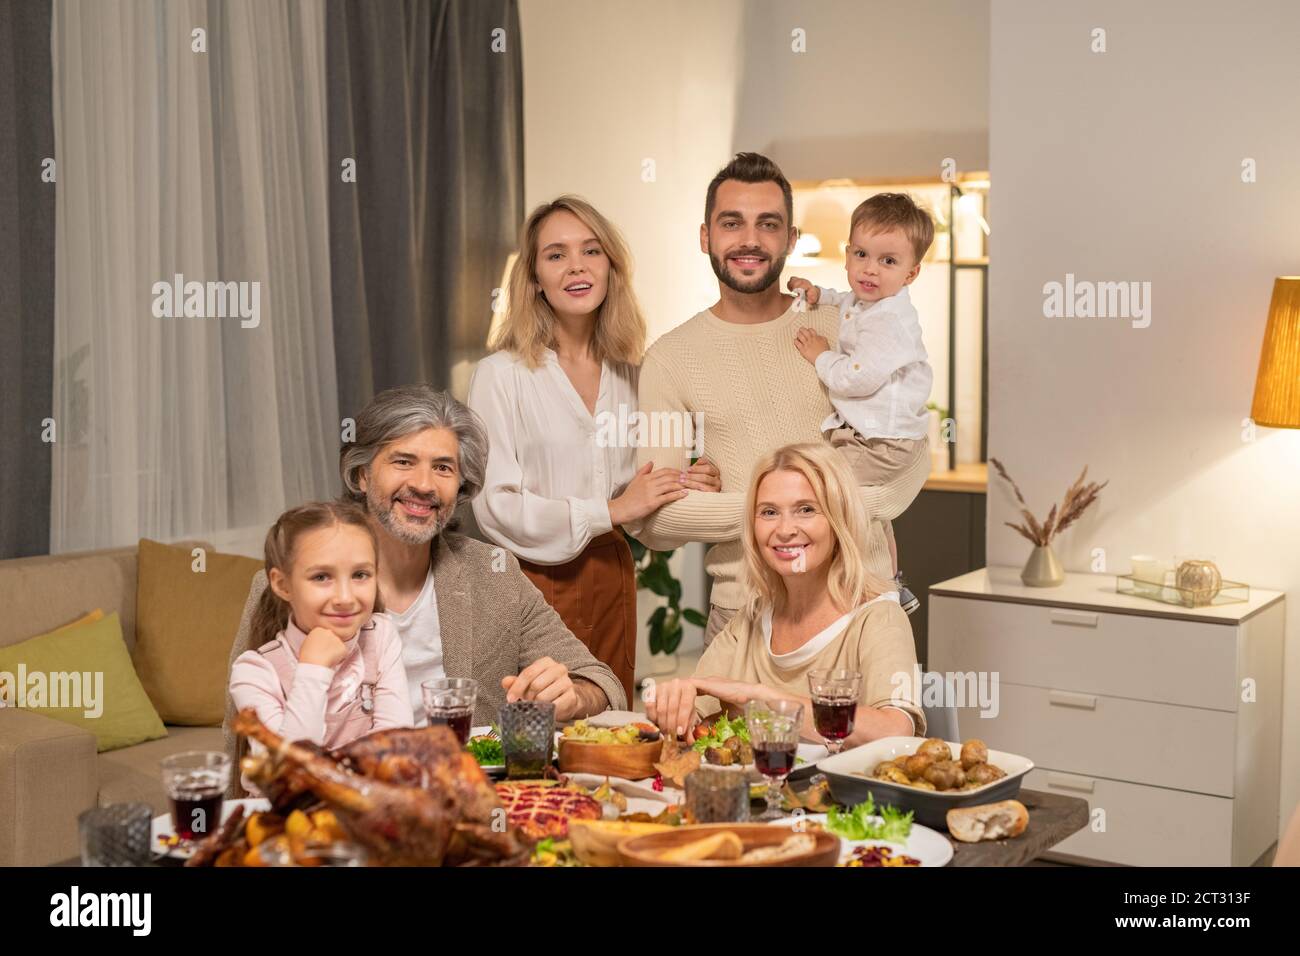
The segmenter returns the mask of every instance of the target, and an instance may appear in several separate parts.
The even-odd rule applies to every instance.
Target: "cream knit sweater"
[[[745,495],[755,462],[766,453],[786,444],[821,440],[820,424],[833,409],[813,366],[802,358],[793,344],[796,331],[805,324],[824,335],[836,347],[838,315],[835,309],[814,307],[798,313],[792,307],[772,321],[749,325],[724,322],[707,309],[659,338],[647,352],[639,375],[639,411],[644,412],[702,413],[705,455],[721,469],[722,492],[695,492],[626,527],[631,534],[652,550],[671,550],[693,540],[715,544],[706,554],[706,568],[713,580],[710,603],[733,610],[742,607],[742,525]],[[892,564],[880,520],[899,516],[920,492],[929,472],[929,455],[921,455],[914,466],[887,486],[862,487],[863,499],[872,522],[867,547],[870,570],[887,580],[892,577]],[[656,467],[688,468],[691,448],[649,443],[638,449],[638,468],[652,460]],[[648,429],[650,439],[664,439],[665,430]]]

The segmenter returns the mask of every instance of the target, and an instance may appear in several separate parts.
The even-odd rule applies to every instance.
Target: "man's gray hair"
[[[489,445],[486,429],[480,417],[466,405],[444,391],[438,391],[428,385],[408,385],[388,389],[376,395],[356,418],[355,441],[342,444],[340,451],[340,470],[345,496],[364,503],[366,496],[360,485],[360,477],[366,473],[381,448],[394,441],[428,428],[449,429],[458,438],[460,481],[456,504],[467,502],[481,491],[484,481]]]

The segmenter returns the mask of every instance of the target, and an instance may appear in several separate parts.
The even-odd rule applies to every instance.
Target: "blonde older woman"
[[[656,686],[646,703],[648,716],[667,733],[685,734],[697,720],[724,709],[735,712],[751,699],[791,699],[804,703],[803,738],[821,740],[813,725],[808,680],[810,670],[847,667],[864,675],[853,734],[844,742],[847,748],[884,736],[925,734],[925,717],[918,704],[895,691],[909,686],[917,660],[909,621],[892,586],[868,572],[863,548],[868,521],[849,468],[828,444],[810,443],[782,447],[758,462],[748,489],[744,536],[746,604],[708,646],[692,678],[669,681]],[[895,685],[896,674],[908,679]]]
[[[641,519],[691,490],[716,491],[721,486],[716,466],[703,460],[686,470],[637,468],[634,435],[610,435],[607,423],[633,420],[637,407],[637,373],[644,349],[645,324],[631,285],[631,256],[616,228],[590,204],[572,195],[536,207],[522,227],[518,256],[511,270],[506,318],[490,344],[496,351],[477,364],[467,402],[482,418],[490,439],[484,490],[472,503],[476,521],[485,536],[516,554],[525,573],[576,636],[615,673],[632,700],[636,645],[636,588],[633,558],[618,526]]]

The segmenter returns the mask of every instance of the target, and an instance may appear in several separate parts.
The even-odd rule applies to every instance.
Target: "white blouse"
[[[513,354],[501,350],[479,361],[469,386],[468,405],[484,419],[490,443],[484,488],[471,504],[478,526],[487,537],[522,558],[540,564],[562,564],[578,556],[591,539],[613,529],[607,502],[621,493],[636,472],[636,446],[616,423],[628,420],[637,409],[636,369],[616,364],[603,363],[594,417],[588,410],[551,349],[545,349],[543,363],[531,370]]]

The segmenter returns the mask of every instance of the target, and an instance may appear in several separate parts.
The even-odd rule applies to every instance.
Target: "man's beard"
[[[712,268],[718,280],[731,289],[742,294],[755,294],[765,291],[780,278],[786,259],[784,255],[774,260],[769,259],[769,269],[762,275],[748,279],[740,279],[731,274],[725,260],[717,257],[710,248],[709,257]],[[766,257],[766,253],[758,249],[744,249],[734,251],[728,255],[747,254]]]
[[[450,522],[453,512],[451,508],[444,509],[442,500],[435,492],[426,500],[432,509],[428,525],[413,527],[408,525],[394,513],[397,506],[396,497],[403,496],[424,502],[426,499],[402,491],[386,501],[380,498],[373,486],[366,491],[367,510],[387,533],[396,539],[410,545],[427,545],[444,530]]]

